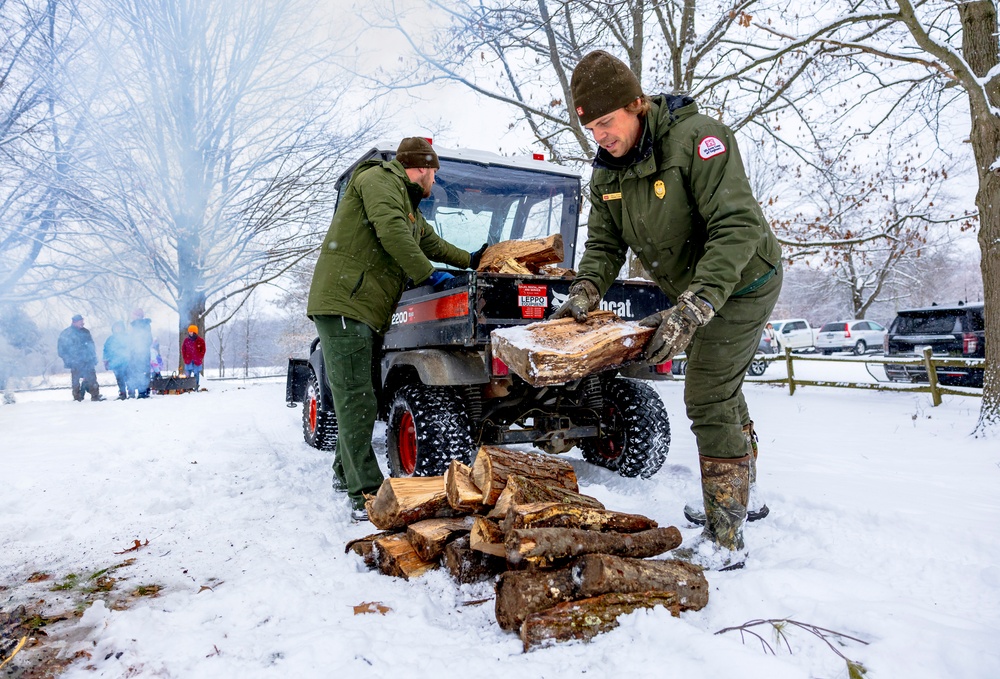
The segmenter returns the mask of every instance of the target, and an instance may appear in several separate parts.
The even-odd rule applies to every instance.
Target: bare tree
[[[333,183],[344,153],[371,130],[379,117],[374,109],[348,124],[338,119],[337,103],[348,80],[328,77],[332,53],[307,40],[306,16],[294,2],[274,3],[267,0],[116,0],[94,4],[87,18],[100,68],[82,74],[80,81],[102,93],[89,109],[92,146],[86,163],[76,169],[75,207],[81,231],[98,246],[82,255],[93,269],[135,281],[152,296],[179,312],[178,346],[191,323],[206,331],[207,315],[221,303],[230,310],[216,322],[225,323],[258,285],[269,284],[313,250],[327,224]]]

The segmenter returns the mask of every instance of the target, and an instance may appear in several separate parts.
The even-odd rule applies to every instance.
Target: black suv
[[[935,306],[899,311],[884,340],[884,352],[886,356],[920,356],[925,346],[930,346],[934,356],[961,358],[985,358],[984,304],[980,303],[960,304],[953,306]],[[944,385],[983,387],[983,370],[978,368],[954,367],[938,367],[937,372],[939,382]],[[925,382],[929,380],[924,366],[896,365],[885,364],[885,372],[890,381]]]

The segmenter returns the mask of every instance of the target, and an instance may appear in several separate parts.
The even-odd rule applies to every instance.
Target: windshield
[[[421,202],[420,209],[439,235],[447,241],[463,249],[475,251],[484,243],[494,244],[505,240],[539,238],[562,233],[567,254],[572,257],[573,238],[577,225],[579,179],[540,172],[451,160],[441,159],[441,168],[437,172],[431,196]]]
[[[960,316],[962,312],[949,313],[945,312],[928,312],[912,315],[901,315],[897,317],[893,333],[906,335],[915,334],[949,334],[961,331]]]

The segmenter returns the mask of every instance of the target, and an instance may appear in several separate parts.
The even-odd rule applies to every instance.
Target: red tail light
[[[845,324],[845,338],[850,338],[851,336],[849,324]]]
[[[533,153],[532,156],[533,160],[537,160],[540,161],[544,160],[544,155],[540,153]]]
[[[975,334],[968,333],[963,334],[963,354],[972,354],[976,352],[978,347],[978,340]]]
[[[509,367],[500,359],[496,357],[492,357],[492,374],[496,376],[505,376],[509,374]]]
[[[670,374],[672,371],[672,360],[668,360],[668,361],[655,365],[654,370],[656,374]]]

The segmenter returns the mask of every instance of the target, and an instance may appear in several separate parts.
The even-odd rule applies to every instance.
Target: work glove
[[[442,290],[447,282],[452,279],[455,279],[453,275],[449,273],[440,271],[435,271],[427,280],[426,282],[433,286],[436,291]]]
[[[587,320],[588,312],[597,308],[600,301],[600,296],[596,287],[587,280],[575,281],[570,287],[568,298],[554,313],[550,318],[555,319],[571,316],[578,322],[583,322]]]
[[[484,243],[481,248],[474,252],[470,252],[470,261],[469,268],[474,270],[478,270],[479,265],[482,259],[484,253],[488,247],[488,243]]]
[[[638,325],[657,328],[645,347],[645,359],[650,364],[659,364],[671,359],[686,348],[690,342],[697,328],[707,324],[715,315],[713,307],[690,291],[685,291],[678,296],[677,304],[666,310],[655,313],[641,320]]]

